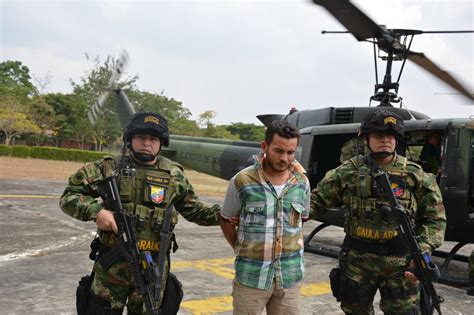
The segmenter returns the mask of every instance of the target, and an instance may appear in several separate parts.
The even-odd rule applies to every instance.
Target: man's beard
[[[272,160],[268,158],[268,154],[266,154],[266,163],[273,171],[278,172],[284,172],[288,169],[289,163],[279,163]]]

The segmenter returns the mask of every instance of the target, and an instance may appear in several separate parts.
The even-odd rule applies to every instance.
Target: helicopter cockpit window
[[[437,175],[439,173],[441,166],[441,149],[442,139],[440,133],[433,132],[428,136],[427,140],[423,146],[420,154],[419,161],[420,164],[426,172],[432,173]]]
[[[440,175],[442,162],[443,150],[443,137],[442,133],[437,131],[421,132],[415,132],[417,131],[407,134],[405,138],[406,144],[406,157],[410,160],[417,163],[422,167],[424,171],[434,174],[438,177]]]

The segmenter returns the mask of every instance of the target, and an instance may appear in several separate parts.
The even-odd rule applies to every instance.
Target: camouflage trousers
[[[93,268],[94,276],[91,287],[91,291],[97,296],[108,301],[112,309],[122,309],[126,306],[129,313],[132,312],[135,314],[147,314],[142,296],[136,291],[129,265],[122,257],[114,263],[107,271],[103,269],[99,263],[95,263]],[[163,277],[162,282],[162,287],[161,296],[163,296],[164,288],[166,288],[166,277]],[[165,269],[167,275],[168,263],[165,264]]]
[[[419,314],[419,302],[420,296],[416,284],[412,284],[404,277],[404,273],[408,268],[410,260],[409,256],[384,256],[368,253],[364,253],[353,250],[346,251],[341,251],[339,261],[342,272],[348,280],[346,288],[355,292],[347,292],[349,297],[355,296],[355,298],[342,299],[341,304],[342,310],[347,314],[374,314],[373,301],[377,288],[380,292],[381,298],[379,305],[384,314]]]

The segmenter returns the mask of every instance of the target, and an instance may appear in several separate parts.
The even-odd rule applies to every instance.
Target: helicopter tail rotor
[[[96,124],[97,119],[102,113],[103,107],[108,97],[110,91],[113,90],[117,82],[120,78],[124,72],[128,64],[129,60],[129,56],[125,49],[123,49],[118,60],[111,76],[105,91],[101,94],[99,96],[94,105],[88,110],[87,115],[90,122],[93,126]]]

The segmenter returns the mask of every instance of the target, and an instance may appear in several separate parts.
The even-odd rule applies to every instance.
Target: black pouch
[[[170,272],[167,280],[166,287],[160,309],[161,309],[161,315],[176,315],[180,307],[180,304],[183,298],[183,294],[182,285],[175,275]]]
[[[337,300],[337,301],[341,301],[340,287],[341,281],[340,281],[342,273],[342,269],[338,268],[333,268],[330,273],[329,276],[330,280],[330,284],[333,295]]]
[[[91,275],[87,275],[83,277],[82,277],[76,290],[76,304],[77,314],[80,315],[85,315],[87,310],[87,307],[89,302],[90,290],[93,278],[93,272]]]

